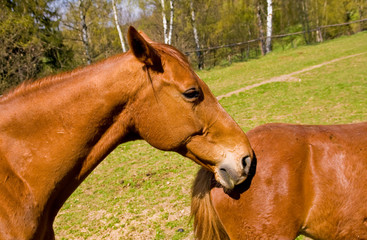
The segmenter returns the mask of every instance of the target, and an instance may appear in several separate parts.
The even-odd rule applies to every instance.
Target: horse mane
[[[49,88],[49,87],[68,80],[77,75],[89,71],[93,70],[105,64],[112,62],[117,61],[128,53],[123,53],[108,58],[100,61],[91,65],[79,67],[71,71],[61,73],[41,78],[37,80],[31,79],[23,82],[14,88],[11,89],[4,94],[5,95],[0,96],[0,102],[4,102],[15,98],[20,96],[24,96],[30,93],[38,91]],[[172,46],[160,43],[156,43],[152,42],[152,46],[160,52],[164,53],[178,60],[178,61],[184,68],[190,69],[190,65],[188,61],[186,56]]]
[[[211,189],[217,184],[213,173],[203,168],[201,168],[198,172],[194,182],[192,190],[191,213],[191,219],[194,219],[194,233],[196,238],[202,240],[229,240],[229,237],[226,232],[218,217],[216,212],[212,204],[210,194]]]
[[[158,53],[162,52],[176,59],[181,65],[187,69],[190,69],[190,64],[186,56],[180,51],[174,47],[173,46],[161,43],[154,43],[154,42],[150,44],[157,50],[158,50]]]
[[[0,96],[0,102],[2,102],[13,99],[20,96],[24,96],[30,93],[38,91],[47,89],[52,86],[56,85],[60,83],[68,80],[77,75],[90,71],[103,65],[120,59],[127,53],[122,53],[100,61],[90,65],[86,66],[82,66],[78,67],[73,70],[60,73],[53,75],[47,76],[36,80],[32,79],[27,80],[21,83],[17,86],[7,91],[4,95]]]
[[[154,42],[154,41],[149,38],[143,31],[139,31],[139,34],[150,44],[157,50],[169,55],[172,57],[177,59],[182,65],[187,67],[190,66],[190,65],[186,56],[182,54],[179,50],[172,46],[167,44]]]

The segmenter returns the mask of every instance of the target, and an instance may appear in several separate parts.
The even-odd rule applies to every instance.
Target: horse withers
[[[300,234],[316,239],[328,240],[347,239],[367,239],[367,123],[345,125],[319,126],[276,124],[271,124],[260,126],[248,132],[247,135],[254,150],[255,157],[250,170],[251,177],[231,191],[223,191],[222,187],[217,187],[212,173],[203,169],[199,171],[193,188],[192,211],[196,236],[200,239],[285,239],[294,239]]]
[[[203,81],[194,73],[184,55],[171,46],[155,43],[131,27],[128,32],[129,52],[108,59],[96,64],[58,75],[23,84],[0,99],[0,239],[54,239],[52,224],[57,213],[67,198],[97,165],[118,145],[124,142],[137,139],[143,139],[158,149],[177,152],[193,160],[215,174],[216,180],[229,190],[245,180],[251,163],[252,151],[245,133],[223,109]]]

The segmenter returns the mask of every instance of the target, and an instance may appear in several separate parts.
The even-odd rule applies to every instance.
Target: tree
[[[262,4],[260,0],[256,0],[256,10],[257,24],[259,31],[260,47],[262,55],[265,55],[267,51],[266,46],[266,42],[264,37],[264,33],[262,17],[262,13],[264,12]]]
[[[167,44],[171,44],[172,36],[173,25],[174,9],[174,4],[173,0],[171,0],[169,1],[170,5],[170,15],[169,26],[167,26],[167,20],[165,12],[165,0],[161,0],[162,13],[162,17],[164,33],[164,42]]]
[[[90,64],[92,59],[91,59],[89,43],[88,28],[86,21],[86,13],[88,10],[91,4],[91,2],[87,0],[78,0],[78,9],[80,18],[81,30],[81,38],[84,46],[85,52],[85,54],[87,58],[87,63]]]
[[[196,23],[195,11],[194,9],[193,0],[190,0],[190,7],[191,17],[191,21],[193,32],[196,48],[196,53],[198,61],[198,67],[199,69],[203,69],[204,65],[203,59],[203,55],[201,51],[199,51],[200,49],[200,43],[197,30]]]
[[[271,51],[272,29],[272,21],[273,13],[272,0],[267,0],[267,28],[266,45],[266,53],[269,53]]]
[[[89,39],[87,19],[87,14],[92,4],[91,0],[79,0],[75,1],[66,1],[68,11],[66,15],[62,21],[64,26],[72,31],[76,31],[76,36],[71,37],[66,35],[67,38],[76,41],[80,41],[82,44],[84,59],[86,59],[87,64],[91,64],[92,59],[90,46]],[[64,30],[64,34],[69,32]]]
[[[115,54],[121,51],[121,43],[116,32],[116,28],[111,23],[111,3],[104,0],[69,0],[64,2],[64,8],[65,12],[62,19],[62,31],[67,45],[73,49],[75,57],[74,60],[76,65],[81,65],[100,60]]]
[[[228,45],[260,38],[260,49],[256,43],[246,45],[241,44],[234,48],[220,48],[205,52],[205,59],[209,66],[211,61],[215,63],[216,59],[225,59],[230,62],[232,56],[242,59],[245,49],[247,57],[252,54],[257,55],[259,48],[264,55],[270,51],[275,40],[284,47],[290,44],[317,41],[355,32],[366,28],[366,22],[342,27],[325,29],[320,26],[362,19],[366,17],[367,7],[366,0],[230,0],[224,1],[218,0],[90,0],[4,0],[0,2],[3,11],[0,12],[0,74],[1,80],[10,79],[16,83],[28,78],[34,78],[82,64],[89,64],[122,51],[126,51],[123,33],[129,25],[133,25],[147,33],[152,39],[173,45],[183,51],[197,50],[215,46]],[[280,41],[271,38],[272,35],[289,33],[303,31],[305,36],[291,36]],[[203,68],[204,52],[197,51],[195,57],[198,61],[198,67]],[[59,10],[55,8],[61,1],[64,5]]]
[[[300,21],[302,25],[304,33],[304,37],[306,44],[310,44],[311,40],[310,29],[309,16],[308,9],[307,0],[299,0],[298,3],[298,9],[299,13]]]
[[[120,26],[118,20],[118,16],[116,8],[116,5],[114,0],[112,0],[112,4],[113,12],[115,23],[119,36],[121,44],[121,45],[123,52],[126,52],[126,48],[124,40]]]
[[[5,2],[1,1],[0,6],[2,10],[0,14],[0,92],[27,79],[34,78],[65,69],[69,69],[73,58],[72,51],[64,45],[64,41],[59,26],[59,16],[56,8],[52,7],[54,1],[50,0],[30,0],[26,1],[16,0],[9,0]]]
[[[364,19],[366,17],[365,15],[367,11],[367,2],[364,0],[355,0],[355,4],[356,4],[358,9],[359,19],[360,20]],[[359,26],[359,31],[363,31],[363,30],[367,29],[367,24],[362,22],[361,22]]]
[[[34,36],[37,29],[33,27],[33,19],[29,16],[23,15],[19,15],[7,8],[2,8],[0,16],[0,74],[1,80],[0,91],[2,92],[8,88],[30,78],[34,78],[41,70],[42,58],[44,51],[41,41],[33,36]]]

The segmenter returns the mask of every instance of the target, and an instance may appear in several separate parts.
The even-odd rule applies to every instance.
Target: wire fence
[[[267,37],[249,40],[244,42],[234,43],[219,46],[207,47],[195,50],[190,50],[185,52],[193,66],[200,69],[213,67],[217,65],[227,65],[237,61],[244,61],[262,56],[261,45],[261,41],[265,40]],[[290,33],[275,35],[271,35],[273,47],[282,47],[283,49],[311,43],[317,43],[344,35],[350,35],[362,31],[367,30],[367,18],[358,20],[345,23],[326,25],[305,31],[301,31]]]

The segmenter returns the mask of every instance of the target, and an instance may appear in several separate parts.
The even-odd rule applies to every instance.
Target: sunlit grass
[[[296,71],[340,57],[363,52],[367,52],[367,46],[366,42],[367,36],[367,32],[363,32],[349,37],[343,37],[320,44],[309,46],[303,46],[293,49],[285,51],[273,52],[264,57],[246,62],[235,63],[229,67],[218,67],[207,71],[205,70],[198,73],[200,77],[206,81],[213,92],[216,96],[221,95],[240,88],[268,79],[272,77],[290,73]]]
[[[282,122],[312,124],[326,124],[349,123],[367,120],[367,110],[366,112],[367,101],[367,80],[367,53],[357,57],[343,60],[296,76],[301,81],[295,82],[286,82],[266,84],[261,86],[228,98],[224,98],[221,102],[226,109],[246,131],[260,124],[271,122]]]

